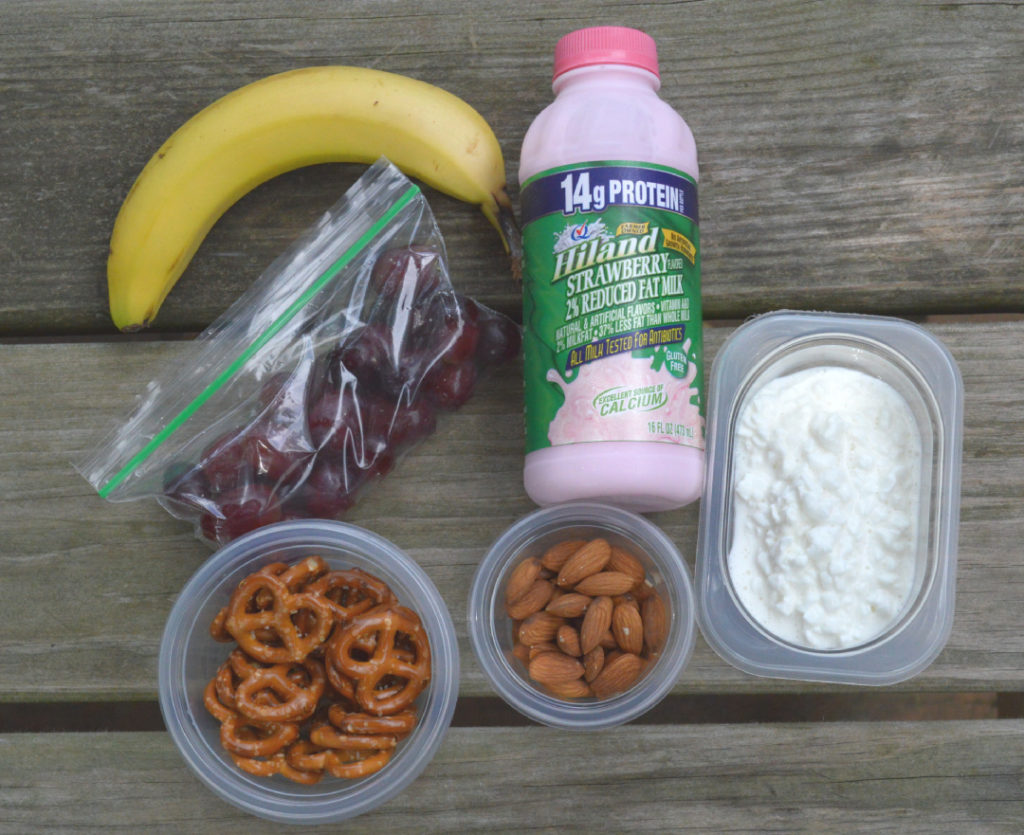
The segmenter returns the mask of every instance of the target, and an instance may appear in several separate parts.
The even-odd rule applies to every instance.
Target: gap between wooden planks
[[[977,693],[950,694],[934,693],[774,694],[672,695],[631,724],[709,724],[880,721],[946,721],[1024,718],[1024,693]],[[94,702],[73,703],[59,702],[3,705],[0,709],[0,734],[13,733],[159,731],[165,729],[157,702]],[[520,727],[534,724],[497,698],[460,698],[452,723],[454,727]]]

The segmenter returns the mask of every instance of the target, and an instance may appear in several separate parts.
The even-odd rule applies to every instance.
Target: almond
[[[516,566],[510,574],[506,587],[506,602],[511,604],[524,594],[538,578],[541,568],[540,560],[534,558],[528,558]]]
[[[599,645],[606,650],[615,650],[618,646],[617,642],[610,628],[599,638]]]
[[[584,655],[582,660],[584,665],[584,678],[588,683],[593,681],[602,669],[605,661],[605,651],[601,646],[597,646],[589,652]]]
[[[603,669],[591,683],[591,687],[596,697],[602,699],[623,692],[634,684],[642,671],[644,666],[644,661],[639,656],[629,653],[624,653],[606,663]]]
[[[528,661],[531,661],[538,655],[545,652],[560,652],[560,650],[556,643],[550,641],[539,643],[528,648]]]
[[[611,627],[617,643],[624,652],[638,655],[642,652],[644,643],[644,625],[639,611],[634,604],[625,603],[614,608]]]
[[[610,547],[606,540],[598,538],[589,542],[577,551],[567,560],[559,571],[556,581],[557,585],[562,588],[571,588],[577,585],[581,580],[603,570],[610,558],[611,552]]]
[[[555,638],[558,628],[564,623],[564,619],[546,612],[538,611],[528,617],[520,624],[518,633],[519,641],[528,646],[534,646],[541,643],[551,641]]]
[[[541,559],[541,563],[544,568],[551,571],[558,572],[564,564],[574,553],[587,544],[585,540],[568,540],[552,546],[546,550]]]
[[[536,580],[519,598],[506,606],[507,613],[513,620],[522,620],[544,608],[551,598],[554,588],[550,581],[542,580]]]
[[[654,593],[643,602],[641,611],[643,626],[644,639],[650,652],[655,652],[661,649],[668,634],[669,622],[667,609],[660,595]]]
[[[513,656],[525,665],[528,664],[530,649],[525,645],[519,642],[516,642],[512,649]]]
[[[646,570],[638,558],[621,548],[613,546],[611,550],[611,556],[609,562],[606,566],[608,570],[616,571],[630,575],[634,579],[634,583],[638,585],[643,583],[646,578]]]
[[[562,617],[570,618],[577,617],[585,612],[592,598],[585,595],[574,593],[564,593],[552,599],[546,606],[546,611],[553,613]]]
[[[546,689],[554,696],[561,699],[573,699],[584,698],[593,696],[593,693],[589,685],[583,679],[578,679],[568,682],[553,683],[546,685]]]
[[[639,601],[642,602],[651,596],[654,592],[653,586],[650,580],[646,579],[643,583],[636,585],[630,592],[630,594]]]
[[[582,655],[580,640],[578,631],[567,623],[558,628],[556,635],[556,642],[561,651],[570,656],[577,657]]]
[[[601,639],[609,630],[613,608],[612,600],[605,596],[593,600],[587,609],[580,629],[581,649],[584,654],[591,650],[600,643]]]
[[[529,664],[529,672],[530,678],[539,683],[547,685],[569,682],[581,678],[584,671],[583,665],[579,661],[560,652],[545,652],[536,656]]]
[[[575,592],[592,596],[606,595],[611,596],[624,594],[634,586],[633,578],[621,572],[611,571],[600,571],[586,577],[575,584]],[[561,583],[561,574],[558,582]]]

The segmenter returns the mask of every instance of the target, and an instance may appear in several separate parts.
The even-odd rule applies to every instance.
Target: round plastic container
[[[708,469],[700,519],[697,564],[698,614],[702,634],[716,652],[739,669],[761,676],[866,685],[888,685],[910,678],[925,669],[942,650],[951,631],[954,614],[964,389],[956,363],[942,343],[921,327],[899,319],[873,316],[782,311],[756,318],[735,331],[719,352],[712,371],[708,421]],[[921,439],[920,494],[911,591],[899,613],[881,633],[857,645],[834,649],[813,649],[778,638],[745,608],[730,578],[729,561],[734,520],[734,432],[745,402],[766,384],[782,376],[826,365],[856,370],[887,383],[906,401]]]
[[[189,580],[168,617],[159,652],[159,701],[166,726],[190,768],[216,795],[249,813],[278,822],[311,824],[341,821],[369,811],[398,794],[413,781],[432,759],[450,724],[458,693],[459,661],[454,626],[439,592],[422,569],[392,543],[364,529],[338,522],[303,520],[271,525],[241,537],[214,554]],[[359,567],[387,582],[401,603],[418,613],[431,645],[432,675],[430,684],[417,701],[419,723],[381,772],[352,781],[325,776],[316,786],[303,786],[278,775],[270,778],[252,776],[237,768],[219,742],[219,724],[203,707],[203,689],[229,653],[230,645],[213,641],[209,634],[210,622],[242,579],[272,561],[293,562],[310,555],[319,555],[334,568]]]
[[[478,567],[471,589],[468,608],[468,631],[476,656],[498,694],[517,711],[547,726],[577,730],[595,730],[615,726],[636,718],[657,704],[670,691],[692,653],[696,634],[694,594],[688,568],[675,546],[659,529],[643,517],[616,507],[594,503],[573,503],[534,511],[507,530],[492,546]],[[671,613],[668,635],[660,654],[631,688],[605,700],[590,698],[571,701],[554,698],[529,680],[525,666],[511,653],[515,640],[512,623],[505,610],[505,587],[512,569],[524,558],[540,555],[553,544],[570,539],[589,539],[601,537],[632,552],[645,566],[655,591],[661,595]]]

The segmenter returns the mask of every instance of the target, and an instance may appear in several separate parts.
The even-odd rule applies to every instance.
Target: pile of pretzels
[[[310,556],[292,565],[274,562],[242,580],[226,605],[213,620],[210,631],[214,640],[238,643],[204,690],[204,706],[220,723],[220,742],[240,769],[260,777],[278,774],[301,784],[315,784],[326,774],[340,778],[360,778],[377,772],[389,762],[397,746],[416,726],[415,700],[431,680],[430,645],[418,614],[401,605],[385,582],[357,568],[334,570],[319,556]]]

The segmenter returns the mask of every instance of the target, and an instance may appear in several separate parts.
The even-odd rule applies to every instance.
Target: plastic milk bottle
[[[624,27],[595,27],[572,32],[557,42],[554,63],[554,101],[532,122],[523,142],[520,165],[524,258],[524,344],[527,451],[524,474],[526,492],[540,506],[575,500],[605,501],[639,512],[676,508],[700,497],[704,463],[704,414],[696,146],[688,125],[657,93],[660,82],[655,41],[645,33]]]

